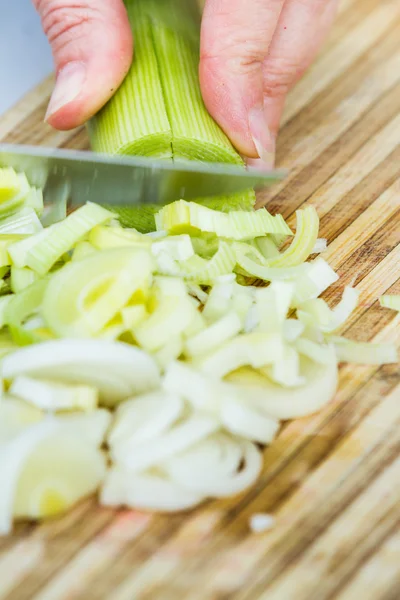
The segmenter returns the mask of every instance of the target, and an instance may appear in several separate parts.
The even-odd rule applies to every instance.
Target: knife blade
[[[247,170],[239,166],[214,163],[200,163],[192,161],[174,162],[143,157],[112,156],[90,152],[19,145],[0,144],[0,166],[8,166],[25,173],[30,183],[44,189],[44,202],[47,209],[53,208],[57,203],[66,205],[68,209],[78,207],[87,202],[127,207],[139,204],[156,204],[163,205],[178,199],[189,199],[233,194],[252,188],[259,189],[281,180],[286,176],[286,171],[281,170],[261,171],[253,169]]]

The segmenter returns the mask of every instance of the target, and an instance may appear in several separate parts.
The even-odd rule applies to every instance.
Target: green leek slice
[[[232,211],[228,213],[222,213],[192,202],[180,200],[164,207],[155,216],[157,230],[164,230],[172,234],[179,233],[191,233],[202,232],[213,233],[220,237],[235,240],[243,240],[252,239],[270,233],[276,233],[292,235],[291,231],[283,219],[281,215],[272,216],[264,209],[250,212],[242,211]]]
[[[20,181],[17,174],[13,168],[8,167],[0,168],[0,203],[8,201],[20,191]]]
[[[42,232],[9,246],[8,251],[15,267],[29,267],[40,275],[46,274],[51,267],[95,226],[108,221],[114,217],[113,213],[96,204],[88,203],[71,214],[61,222],[49,227]]]
[[[98,334],[115,315],[124,307],[135,292],[147,287],[152,276],[153,263],[150,254],[143,249],[117,248],[95,253],[79,261],[69,263],[52,276],[44,296],[41,309],[42,314],[48,326],[58,337],[88,337]]]

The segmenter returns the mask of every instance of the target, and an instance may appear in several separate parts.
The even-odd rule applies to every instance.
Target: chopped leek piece
[[[130,330],[133,328],[138,326],[145,321],[149,314],[144,304],[136,304],[138,305],[125,306],[121,311],[121,315],[123,324],[126,330]]]
[[[152,313],[147,320],[132,329],[135,337],[141,346],[147,350],[153,352],[159,350],[174,336],[182,334],[192,321],[196,310],[189,298],[184,285],[181,279],[166,279],[160,278],[158,281],[159,292],[156,302],[156,309]]]
[[[318,215],[314,207],[310,206],[302,210],[296,211],[297,223],[296,233],[292,242],[288,249],[284,251],[281,255],[274,258],[268,259],[267,264],[271,267],[282,267],[284,268],[296,266],[302,264],[311,254],[318,236],[319,222]],[[281,232],[265,232],[268,233],[283,233]]]
[[[30,186],[25,174],[21,173],[17,173],[18,183],[18,188],[17,192],[12,194],[12,196],[7,199],[0,200],[0,214],[2,217],[6,217],[19,209],[23,207],[30,193]],[[0,197],[1,199],[1,186],[0,188]]]
[[[319,257],[316,259],[303,265],[303,270],[294,280],[295,286],[293,306],[298,306],[308,300],[316,298],[326,290],[329,286],[338,281],[339,277],[324,259]]]
[[[262,468],[262,457],[260,452],[253,443],[218,432],[201,441],[188,450],[169,459],[164,467],[169,477],[177,484],[181,485],[183,489],[193,493],[202,494],[204,498],[213,497],[222,498],[238,494],[256,482]]]
[[[21,267],[28,266],[40,275],[44,275],[64,253],[68,251],[92,229],[97,225],[108,221],[115,215],[97,204],[88,203],[78,209],[61,222],[51,226],[32,237],[9,246],[8,251],[15,265]]]
[[[356,342],[340,337],[332,337],[329,339],[333,342],[339,362],[350,362],[358,364],[380,365],[398,363],[398,353],[395,345],[388,343],[374,343]]]
[[[281,335],[277,334],[266,334],[254,332],[252,333],[240,335],[224,344],[218,349],[201,360],[197,360],[196,364],[202,371],[215,377],[223,377],[229,373],[243,366],[250,366],[257,368],[271,364],[278,360],[283,356],[284,346]]]
[[[146,250],[127,248],[116,248],[95,253],[79,261],[69,263],[51,277],[42,302],[42,314],[48,326],[59,337],[88,337],[98,334],[115,315],[124,307],[135,292],[147,287],[152,276],[152,258]]]
[[[313,299],[301,304],[297,311],[297,317],[306,325],[311,326],[316,325],[323,333],[330,333],[334,331],[344,324],[355,309],[358,302],[359,294],[357,290],[347,286],[344,291],[342,299],[334,309],[330,310],[326,303],[320,298]]]
[[[20,268],[13,266],[11,268],[10,279],[11,285],[11,289],[14,293],[18,293],[26,288],[36,281],[38,277],[35,272],[28,268]]]
[[[291,231],[283,219],[281,215],[272,216],[264,209],[250,212],[242,211],[233,211],[225,214],[191,202],[181,200],[163,207],[155,217],[157,230],[165,230],[172,234],[181,233],[193,233],[197,231],[213,233],[220,237],[236,240],[243,240],[252,239],[270,233],[276,233],[292,235]]]
[[[105,249],[119,247],[150,247],[151,241],[145,236],[132,230],[127,230],[120,227],[109,227],[102,225],[100,225],[93,228],[88,237],[88,241],[97,249]]]
[[[43,227],[34,209],[27,206],[12,215],[0,220],[0,236],[7,234],[16,235],[14,234],[29,235],[42,231]]]
[[[14,196],[20,191],[20,181],[17,174],[13,168],[8,167],[0,168],[0,203],[10,200]]]
[[[0,497],[0,535],[10,532],[13,517],[18,519],[25,518],[35,519],[53,516],[64,512],[79,500],[95,492],[105,476],[106,470],[106,461],[101,451],[87,440],[71,432],[69,428],[63,426],[61,421],[47,419],[27,428],[0,448],[0,482],[2,493]]]
[[[96,249],[90,242],[86,241],[81,241],[76,244],[76,245],[72,253],[72,257],[71,260],[73,261],[80,260],[96,252]]]
[[[306,416],[315,412],[332,400],[337,388],[338,380],[338,371],[335,353],[331,347],[330,360],[329,364],[320,364],[313,361],[304,356],[300,357],[300,374],[305,380],[305,384],[297,387],[285,387],[273,382],[266,376],[257,371],[247,368],[243,368],[227,375],[226,380],[234,385],[237,393],[242,393],[250,402],[268,415],[280,419],[289,419]]]
[[[188,339],[185,344],[185,353],[190,357],[201,355],[214,350],[218,346],[239,334],[242,328],[242,323],[236,312],[232,311],[219,319],[207,328],[201,331],[194,336]]]
[[[380,305],[383,307],[392,309],[397,311],[400,312],[400,295],[383,295],[380,299]]]
[[[96,389],[92,387],[79,385],[67,385],[44,380],[40,380],[21,375],[15,378],[10,387],[9,392],[14,396],[41,409],[51,411],[77,409],[88,411],[94,410],[97,406],[98,400],[98,393]]]
[[[71,340],[66,339],[47,342],[19,349],[12,354],[3,358],[0,368],[0,376],[7,381],[11,381],[20,375],[25,375],[65,383],[87,385],[98,389],[101,404],[111,407],[126,399],[159,387],[160,383],[159,370],[152,357],[139,349],[124,343],[104,340]]]

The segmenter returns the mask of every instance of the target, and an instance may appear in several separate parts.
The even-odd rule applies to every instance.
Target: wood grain
[[[382,367],[345,365],[340,369],[340,387],[335,399],[318,414],[285,424],[275,442],[265,450],[265,468],[256,486],[234,500],[211,503],[191,513],[166,517],[98,508],[94,500],[87,500],[59,520],[38,526],[20,523],[12,536],[0,539],[0,598],[10,600],[229,600],[354,600],[394,600],[400,597],[400,509],[400,374],[398,364]],[[399,0],[342,0],[336,26],[322,54],[288,99],[278,146],[278,163],[291,171],[288,179],[257,199],[293,222],[297,208],[310,204],[316,207],[321,219],[321,233],[330,241],[325,256],[342,277],[324,296],[332,304],[337,302],[345,284],[353,283],[361,293],[361,304],[343,329],[344,334],[360,340],[394,340],[400,348],[400,319],[391,311],[378,307],[378,297],[385,292],[400,293],[400,6]],[[57,133],[42,122],[53,81],[49,78],[0,119],[0,137],[3,141],[86,149],[89,143],[84,129]],[[250,534],[247,521],[254,512],[270,512],[275,518],[275,527],[265,535]]]

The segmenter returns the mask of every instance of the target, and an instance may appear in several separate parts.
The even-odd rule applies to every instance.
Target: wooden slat
[[[168,517],[100,508],[92,498],[60,519],[40,525],[18,523],[12,536],[0,539],[0,598],[10,600],[240,600],[355,600],[396,600],[400,597],[399,536],[400,465],[400,366],[345,365],[340,368],[340,385],[334,400],[315,415],[284,424],[276,441],[264,451],[265,467],[256,485],[236,499],[210,503],[192,512]],[[313,204],[321,219],[321,233],[330,242],[324,256],[342,277],[324,296],[333,305],[339,300],[345,284],[353,284],[360,292],[360,305],[340,333],[357,340],[394,341],[400,349],[400,316],[378,305],[381,293],[400,293],[400,4],[398,0],[341,0],[336,25],[320,57],[289,97],[278,142],[278,163],[291,171],[288,179],[258,198],[258,202],[284,214],[294,226],[296,209]],[[0,138],[7,142],[88,149],[87,134],[83,128],[70,132],[56,132],[42,122],[52,86],[51,77],[0,119]],[[254,512],[270,512],[275,518],[275,528],[264,534],[250,535],[248,521]]]

